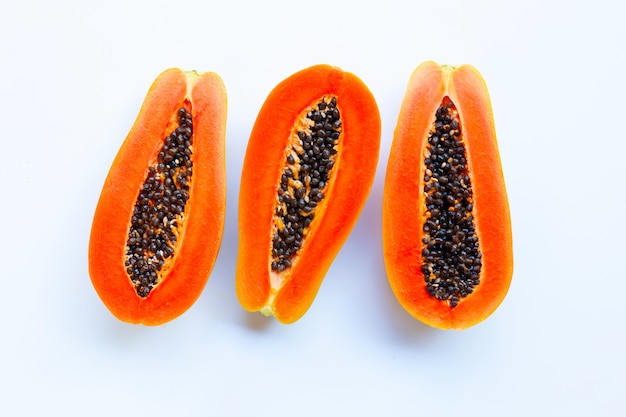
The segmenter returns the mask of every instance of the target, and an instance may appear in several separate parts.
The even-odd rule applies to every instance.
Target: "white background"
[[[511,2],[467,1],[295,2],[127,1],[4,2],[0,9],[1,222],[0,259],[0,415],[74,415],[231,416],[457,415],[472,416],[614,416],[626,414],[625,301],[626,136],[624,132],[626,9],[622,1],[527,1]],[[515,274],[509,294],[499,309],[484,323],[463,332],[445,332],[426,327],[409,316],[396,301],[387,283],[381,248],[381,201],[386,163],[397,115],[409,76],[418,64],[427,59],[449,64],[472,63],[482,73],[490,89],[511,206],[515,249]],[[248,136],[259,108],[272,88],[291,73],[316,63],[330,63],[356,74],[369,86],[379,103],[383,129],[380,160],[373,189],[356,227],[331,268],[311,309],[298,323],[287,326],[241,309],[234,293],[239,178]],[[221,252],[203,295],[186,314],[156,329],[120,323],[108,312],[92,288],[87,271],[87,249],[92,215],[106,174],[114,156],[132,124],[150,84],[161,71],[172,66],[220,73],[230,95],[227,140],[228,209]]]

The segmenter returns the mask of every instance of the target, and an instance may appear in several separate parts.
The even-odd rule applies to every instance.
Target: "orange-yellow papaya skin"
[[[378,107],[369,89],[355,75],[327,65],[317,65],[298,72],[280,83],[269,95],[261,109],[250,136],[242,172],[239,203],[239,249],[236,273],[236,293],[241,304],[247,311],[260,311],[267,315],[273,315],[281,323],[292,323],[301,318],[310,307],[331,264],[355,224],[370,191],[378,159],[381,129]],[[341,112],[343,130],[340,147],[326,195],[293,266],[285,272],[281,286],[272,285],[270,264],[272,218],[288,140],[298,115],[315,101],[326,95],[337,97],[337,106]]]
[[[94,215],[89,245],[89,272],[93,286],[106,307],[121,321],[152,326],[163,324],[181,315],[196,301],[206,284],[218,253],[224,227],[226,195],[225,164],[225,133],[227,109],[226,90],[220,77],[214,73],[184,72],[178,69],[169,69],[160,74],[151,86],[136,120],[116,156],[105,181]],[[165,138],[170,132],[172,119],[181,107],[187,107],[193,118],[193,175],[189,191],[190,196],[185,209],[185,221],[169,268],[157,286],[145,297],[140,297],[135,290],[124,265],[128,235],[135,203],[150,166],[154,165]]]
[[[513,274],[513,248],[509,207],[497,143],[491,104],[486,84],[476,69],[468,64],[453,68],[429,61],[418,66],[412,75],[401,108],[388,161],[383,198],[383,251],[389,283],[400,304],[413,316],[424,323],[436,328],[462,330],[480,323],[494,312],[506,296]],[[457,108],[467,153],[467,164],[473,190],[475,225],[482,255],[482,266],[479,285],[455,307],[430,295],[427,290],[422,271],[422,260],[425,194],[424,189],[424,161],[427,139],[435,118],[435,113],[445,97],[449,98]]]

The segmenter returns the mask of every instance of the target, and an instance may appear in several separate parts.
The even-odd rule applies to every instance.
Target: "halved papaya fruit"
[[[418,66],[412,75],[401,108],[388,161],[383,198],[383,243],[385,264],[391,288],[402,306],[417,319],[436,328],[461,330],[481,322],[496,310],[506,296],[512,278],[513,266],[512,234],[508,201],[497,143],[491,104],[486,84],[477,70],[468,64],[457,67],[443,66],[429,61]]]
[[[151,87],[135,122],[117,155],[106,178],[94,215],[89,245],[89,273],[95,290],[113,315],[125,322],[157,326],[178,317],[196,301],[206,284],[219,250],[223,231],[225,212],[225,131],[227,111],[227,98],[223,82],[216,73],[184,72],[178,69],[169,69],[160,74]]]
[[[381,128],[379,111],[373,95],[361,80],[352,74],[327,65],[317,65],[300,71],[284,80],[271,91],[259,113],[250,136],[242,172],[239,202],[239,249],[236,273],[236,292],[244,309],[274,316],[282,323],[291,323],[303,316],[312,303],[331,264],[355,224],[371,188],[378,159]]]

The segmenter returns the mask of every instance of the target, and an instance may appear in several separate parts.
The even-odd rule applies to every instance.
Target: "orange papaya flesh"
[[[456,67],[444,66],[428,61],[417,67],[411,77],[401,109],[388,161],[383,198],[383,249],[389,283],[400,304],[414,317],[435,328],[462,330],[480,323],[495,311],[507,294],[513,274],[512,233],[507,195],[496,138],[492,108],[486,84],[476,69],[469,65]]]
[[[118,152],[107,176],[94,215],[89,245],[89,272],[93,286],[107,308],[120,320],[134,324],[160,325],[181,315],[196,301],[206,284],[219,250],[223,231],[225,212],[225,133],[227,106],[226,90],[220,77],[213,73],[184,72],[178,69],[169,69],[160,74],[151,87],[134,124]]]
[[[311,305],[331,264],[356,222],[371,188],[378,158],[380,141],[380,116],[374,97],[362,81],[352,74],[327,65],[317,65],[301,71],[289,77],[274,88],[262,106],[250,136],[242,172],[239,202],[239,248],[236,276],[236,289],[239,301],[246,310],[275,316],[281,323],[293,323],[304,315]]]

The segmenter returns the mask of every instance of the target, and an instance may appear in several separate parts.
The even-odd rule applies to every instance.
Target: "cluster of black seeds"
[[[424,234],[422,256],[422,270],[429,294],[440,300],[449,300],[450,306],[456,307],[460,300],[473,292],[474,287],[480,283],[479,276],[482,265],[478,239],[476,235],[472,212],[473,206],[472,190],[467,165],[465,147],[461,140],[461,132],[456,109],[452,102],[446,102],[437,110],[435,123],[429,137],[425,161],[424,190],[426,197],[426,220],[423,226]]]
[[[193,127],[191,114],[184,108],[178,110],[178,127],[164,139],[164,143],[158,155],[158,162],[150,168],[135,205],[127,242],[125,267],[139,297],[146,297],[159,281],[159,273],[165,263],[173,254],[186,203],[189,198],[189,184],[192,174],[192,141]]]
[[[329,99],[322,99],[305,115],[310,129],[297,132],[297,140],[286,156],[286,165],[281,176],[274,221],[276,225],[276,230],[272,238],[272,258],[271,267],[273,271],[281,272],[292,265],[293,258],[302,246],[306,229],[314,218],[316,206],[323,200],[330,173],[334,165],[337,152],[337,145],[341,132],[341,121],[336,96]]]

